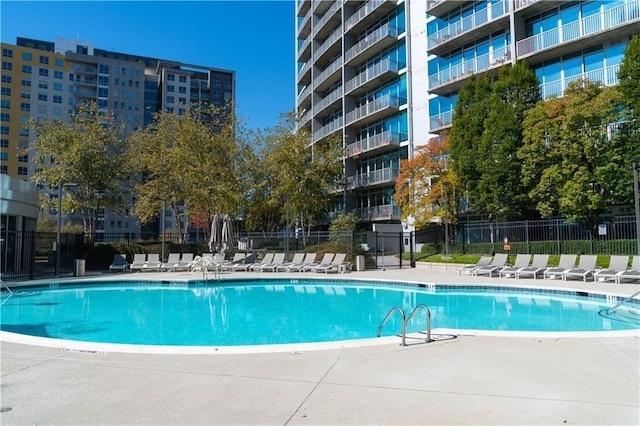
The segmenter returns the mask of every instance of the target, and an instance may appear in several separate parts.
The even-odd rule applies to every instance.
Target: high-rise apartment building
[[[538,75],[542,97],[560,96],[570,82],[583,78],[609,85],[617,84],[617,72],[630,36],[640,31],[640,0],[549,1],[545,0],[502,0],[480,1],[436,0],[384,0],[352,1],[297,0],[297,40],[296,107],[302,118],[301,124],[312,131],[314,143],[321,143],[326,136],[341,135],[347,153],[344,170],[348,181],[343,205],[337,205],[336,211],[352,211],[365,221],[397,221],[401,215],[391,199],[400,159],[410,157],[414,149],[450,126],[459,90],[473,74],[487,72],[497,74],[499,68],[513,64],[517,60],[526,60]]]
[[[34,166],[24,150],[29,149],[32,137],[23,125],[31,118],[40,118],[69,120],[76,107],[86,101],[95,101],[100,110],[112,112],[123,121],[127,132],[139,129],[152,122],[154,112],[163,111],[184,115],[191,105],[203,103],[218,106],[235,101],[235,72],[226,70],[98,49],[88,42],[59,38],[51,42],[18,37],[16,45],[2,43],[1,126],[0,173],[25,180],[34,172]],[[99,233],[112,232],[139,232],[141,225],[128,215],[119,216],[106,212],[97,212],[97,229]]]

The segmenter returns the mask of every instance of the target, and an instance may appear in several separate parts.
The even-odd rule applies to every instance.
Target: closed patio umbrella
[[[209,247],[211,252],[217,252],[220,248],[222,237],[222,232],[221,215],[217,214],[213,217],[211,229],[211,234],[209,242]]]
[[[225,214],[222,221],[221,238],[221,244],[224,251],[228,250],[232,248],[234,244],[234,239],[233,232],[232,221],[229,215]]]

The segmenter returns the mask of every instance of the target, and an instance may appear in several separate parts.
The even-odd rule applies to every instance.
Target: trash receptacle
[[[81,277],[85,276],[85,265],[86,261],[83,259],[77,259],[75,260],[74,271],[74,277]]]
[[[365,256],[363,255],[357,255],[356,258],[356,271],[364,271],[365,269]]]

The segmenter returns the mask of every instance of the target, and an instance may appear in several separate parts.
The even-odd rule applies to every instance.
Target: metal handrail
[[[629,301],[635,297],[639,295],[640,295],[640,291],[637,292],[626,298],[611,308],[610,307],[607,311],[608,313],[612,313],[618,308],[622,305]]]
[[[414,309],[408,317],[407,316],[406,322],[408,323],[417,312],[418,310],[423,309],[425,312],[427,316],[427,342],[431,342],[431,315],[430,311],[427,306],[423,304],[418,304]],[[404,328],[406,329],[406,325]]]
[[[406,346],[405,340],[406,332],[405,334],[406,329],[405,314],[402,308],[396,306],[390,309],[390,310],[380,324],[377,331],[377,337],[380,337],[381,331],[383,327],[386,323],[391,317],[396,310],[401,314],[402,324],[402,346]]]

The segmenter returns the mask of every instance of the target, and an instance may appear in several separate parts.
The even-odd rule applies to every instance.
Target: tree
[[[103,208],[122,213],[126,202],[130,197],[130,188],[129,184],[132,173],[128,155],[128,143],[124,135],[124,126],[114,115],[99,111],[95,103],[82,104],[73,116],[71,123],[66,123],[61,120],[45,120],[31,119],[28,123],[29,128],[35,133],[34,148],[36,170],[31,179],[34,183],[47,187],[52,191],[64,185],[72,185],[71,189],[66,192],[61,204],[62,213],[79,212],[82,217],[84,231],[92,234],[95,230],[95,212]]]
[[[512,67],[501,68],[498,79],[493,83],[489,104],[489,111],[483,123],[483,129],[476,155],[478,176],[476,192],[470,197],[475,209],[488,214],[490,218],[522,217],[529,201],[521,179],[521,163],[516,154],[522,143],[523,124],[524,112],[535,105],[540,99],[539,87],[537,77],[525,62],[519,61]]]
[[[640,34],[635,34],[630,40],[625,50],[623,60],[621,64],[618,76],[620,80],[619,85],[619,92],[623,95],[621,101],[624,106],[628,110],[630,115],[637,119],[640,109]]]
[[[517,154],[523,161],[523,183],[532,188],[528,195],[536,202],[536,207],[543,217],[559,214],[570,219],[583,221],[587,230],[595,232],[598,216],[603,207],[614,202],[616,195],[613,190],[616,179],[612,174],[615,164],[619,164],[622,147],[609,137],[609,124],[616,122],[619,116],[619,94],[615,87],[602,87],[597,83],[586,81],[577,81],[569,85],[562,98],[541,102],[525,113],[524,145]]]
[[[430,223],[436,217],[445,217],[452,224],[457,204],[455,195],[457,188],[457,181],[455,175],[449,166],[449,140],[448,133],[442,132],[439,137],[431,140],[426,144],[417,148],[413,158],[401,162],[399,175],[396,181],[394,201],[402,210],[402,220],[412,217],[417,228],[423,227]]]

